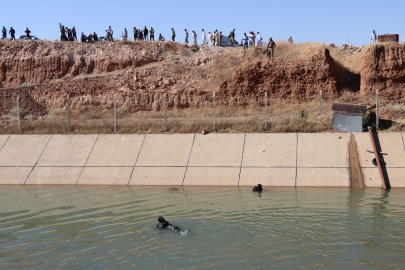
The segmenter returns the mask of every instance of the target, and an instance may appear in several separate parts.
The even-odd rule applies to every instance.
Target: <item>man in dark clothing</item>
[[[11,40],[15,40],[15,31],[12,26],[9,31],[9,33],[11,36]]]
[[[267,53],[268,59],[273,60],[274,60],[274,48],[276,47],[276,43],[273,41],[271,37],[270,37],[269,41],[267,45]]]
[[[175,42],[175,35],[176,37],[174,29],[172,28],[171,27],[172,33],[172,41]]]
[[[60,31],[61,33],[61,35],[60,40],[63,41],[67,40],[65,27],[63,25]]]
[[[153,40],[154,42],[154,32],[155,32],[152,26],[149,32],[150,34],[150,41],[152,41]]]
[[[137,39],[137,33],[138,31],[135,26],[133,31],[134,37],[134,41],[138,40]]]
[[[81,42],[84,43],[86,42],[87,36],[83,34],[85,33],[82,32],[81,37]]]
[[[98,37],[96,33],[94,31],[93,35],[93,39],[94,41],[98,41]]]
[[[6,37],[7,31],[5,27],[3,25],[2,34],[2,39],[6,39]]]
[[[74,25],[72,29],[71,29],[74,40],[77,41],[76,30]]]
[[[148,29],[146,27],[146,25],[143,31],[144,33],[144,40],[148,40]]]
[[[180,231],[180,228],[176,226],[171,224],[165,220],[162,216],[159,216],[158,220],[159,222],[156,226],[157,228],[161,228],[168,229],[175,231]]]
[[[26,37],[29,39],[31,39],[30,34],[31,32],[28,28],[28,26],[24,32],[26,33]]]

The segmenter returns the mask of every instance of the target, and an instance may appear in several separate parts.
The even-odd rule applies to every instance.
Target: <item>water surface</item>
[[[254,193],[248,188],[225,188],[179,187],[64,187],[42,186],[2,186],[0,193],[0,269],[139,269],[146,268],[151,269],[165,267],[171,269],[193,268],[228,269],[287,268],[352,269],[368,268],[375,269],[393,269],[404,268],[405,258],[405,189],[395,189],[389,192],[378,189],[366,189],[362,190],[329,188],[271,188],[260,194]],[[184,235],[154,228],[160,215],[189,233]]]

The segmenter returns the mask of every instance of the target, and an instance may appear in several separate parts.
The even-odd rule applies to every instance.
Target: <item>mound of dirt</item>
[[[405,94],[403,90],[405,87],[405,45],[388,44],[386,45],[371,45],[361,51],[362,52],[356,56],[353,62],[354,62],[355,71],[361,75],[361,87],[360,91],[361,95],[375,96],[375,91],[378,87],[382,96],[386,97],[390,100],[398,102],[405,102]],[[377,84],[377,74],[381,83]]]

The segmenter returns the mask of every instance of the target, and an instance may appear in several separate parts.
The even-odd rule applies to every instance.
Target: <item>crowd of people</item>
[[[10,30],[8,31],[10,35],[10,39],[13,40],[15,40],[15,31],[12,26],[11,28],[10,26]],[[3,40],[7,38],[7,30],[4,25],[2,29],[2,40]],[[31,34],[30,36],[31,31],[27,27],[25,31],[24,32],[26,33],[26,37],[29,39],[31,38]]]

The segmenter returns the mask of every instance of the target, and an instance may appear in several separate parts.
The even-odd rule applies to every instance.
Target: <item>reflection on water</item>
[[[231,268],[286,268],[313,267],[338,269],[353,268],[400,268],[404,264],[405,244],[405,190],[396,189],[389,192],[378,189],[270,188],[260,194],[251,192],[251,189],[186,187],[182,188],[158,187],[102,187],[2,186],[0,193],[0,269],[42,268],[62,269],[151,268]],[[190,230],[185,235],[155,228],[159,214],[184,230]]]

